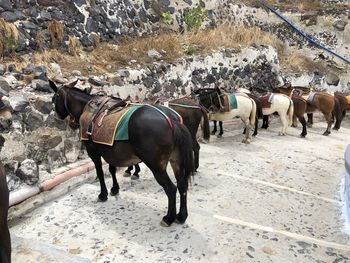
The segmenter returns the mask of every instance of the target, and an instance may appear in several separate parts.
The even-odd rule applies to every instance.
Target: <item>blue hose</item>
[[[297,28],[288,20],[271,7],[265,3],[261,1],[262,5],[269,9],[271,11],[284,21],[298,33],[308,40],[309,41],[319,47],[325,50],[335,56],[349,64],[350,64],[350,60],[336,53],[330,49],[324,46],[320,43],[315,40],[301,31]]]

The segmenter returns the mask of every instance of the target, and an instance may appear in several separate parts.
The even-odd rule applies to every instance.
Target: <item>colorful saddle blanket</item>
[[[261,102],[262,108],[270,108],[272,103],[273,98],[275,94],[273,93],[272,93],[259,97],[259,101]]]
[[[234,109],[237,109],[238,105],[237,106],[237,101],[236,94],[226,94],[222,95],[222,99],[223,97],[222,103],[223,109],[220,110],[224,112],[229,112]]]
[[[119,111],[108,113],[105,111],[100,112],[96,117],[92,127],[91,135],[87,133],[89,128],[91,117],[91,113],[86,111],[82,115],[80,119],[80,140],[91,140],[96,143],[112,146],[115,140],[120,141],[127,140],[129,139],[128,132],[128,126],[130,118],[135,111],[143,105],[134,105],[132,106],[128,106],[124,108]]]
[[[304,96],[302,96],[307,102],[307,104],[312,105],[313,103],[314,98],[317,93],[316,92],[312,92],[308,95]]]

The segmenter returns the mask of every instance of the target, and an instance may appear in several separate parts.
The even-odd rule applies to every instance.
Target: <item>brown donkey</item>
[[[8,227],[7,220],[9,201],[9,193],[8,191],[6,177],[4,169],[0,161],[0,262],[3,263],[10,263],[11,261],[11,244],[10,235]]]
[[[314,97],[312,101],[307,103],[307,107],[306,111],[308,115],[308,122],[311,126],[313,123],[313,118],[312,113],[316,111],[317,110],[321,111],[325,118],[327,122],[327,128],[323,135],[328,136],[331,132],[331,127],[334,121],[333,113],[335,106],[335,101],[334,96],[325,92],[314,92]]]

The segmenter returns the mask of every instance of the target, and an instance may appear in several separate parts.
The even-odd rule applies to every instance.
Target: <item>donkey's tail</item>
[[[288,122],[290,127],[293,123],[293,119],[294,109],[294,105],[292,100],[290,98],[289,101],[290,99],[290,104],[287,112],[288,118]]]
[[[206,110],[204,108],[200,107],[201,109],[203,122],[202,120],[202,128],[203,138],[207,141],[211,140],[210,139],[210,129],[208,116]]]
[[[343,113],[341,111],[340,103],[338,97],[337,99],[335,96],[334,101],[335,102],[334,107],[332,112],[333,122],[335,118],[335,123],[334,128],[340,128],[340,122],[341,122],[343,117]]]
[[[250,99],[252,103],[252,110],[250,114],[250,126],[251,124],[253,128],[255,126],[256,118],[257,107],[255,101],[252,99]]]
[[[180,155],[181,159],[181,163],[180,167],[182,176],[184,176],[184,179],[189,180],[191,175],[193,175],[194,169],[194,160],[192,146],[192,138],[190,133],[186,127],[182,124],[175,122],[174,123],[174,127],[175,143]]]

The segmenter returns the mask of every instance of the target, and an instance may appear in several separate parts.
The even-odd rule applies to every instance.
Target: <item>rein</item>
[[[205,109],[208,112],[212,112],[211,107],[215,105],[213,101],[212,93],[206,94],[196,94],[197,101],[201,107]],[[209,108],[205,107],[201,102],[200,96],[207,97],[209,96],[210,100],[210,104]],[[222,110],[224,108],[221,101],[220,97],[224,96],[226,94],[220,94],[216,91],[215,91],[217,98],[219,102],[219,110]]]

